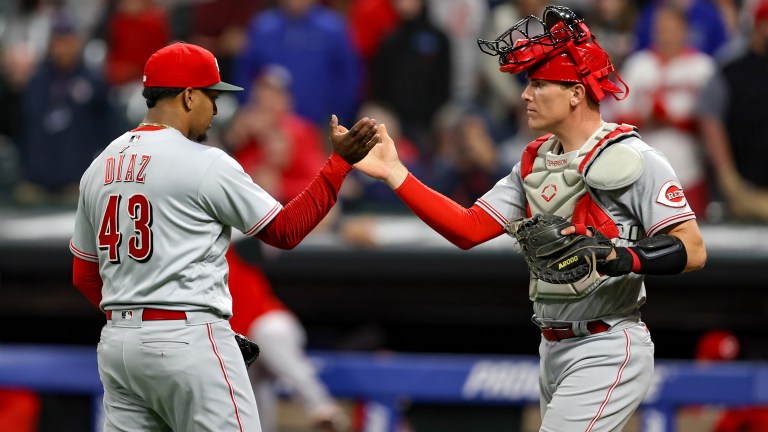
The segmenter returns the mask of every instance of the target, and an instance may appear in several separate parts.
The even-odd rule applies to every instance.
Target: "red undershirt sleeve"
[[[468,249],[498,236],[504,232],[503,228],[491,215],[475,204],[471,208],[467,209],[441,194],[426,186],[409,173],[404,182],[395,192],[414,213],[429,226],[452,243],[462,249]]]
[[[98,308],[102,298],[102,294],[101,290],[103,283],[99,273],[99,263],[85,260],[78,257],[74,257],[73,264],[73,285],[93,304]]]
[[[272,246],[282,249],[291,249],[298,245],[322,220],[337,201],[339,190],[347,174],[352,170],[352,166],[345,161],[337,153],[332,153],[323,166],[318,174],[304,191],[293,199],[255,236],[259,239]]]

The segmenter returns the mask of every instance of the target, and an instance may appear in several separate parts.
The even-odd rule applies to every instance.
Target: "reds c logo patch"
[[[679,183],[677,181],[669,180],[661,188],[655,201],[666,206],[678,208],[684,207],[687,203],[683,190]]]

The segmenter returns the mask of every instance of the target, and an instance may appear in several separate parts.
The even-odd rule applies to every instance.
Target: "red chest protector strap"
[[[595,203],[590,193],[585,193],[576,204],[571,220],[573,224],[592,226],[609,238],[619,237],[619,230],[614,221],[607,212]],[[533,171],[534,160],[538,157],[539,148],[553,136],[551,134],[540,137],[526,146],[521,159],[521,176],[523,180]],[[620,135],[634,131],[634,127],[623,124],[608,134],[590,150],[579,165],[579,172],[583,174],[584,170],[599,151],[611,144],[613,139]],[[531,217],[530,205],[527,205],[527,216]]]
[[[526,145],[521,160],[521,176],[523,180],[532,172],[535,159],[537,158],[539,149],[543,143],[550,139],[554,135],[550,134],[541,137]]]

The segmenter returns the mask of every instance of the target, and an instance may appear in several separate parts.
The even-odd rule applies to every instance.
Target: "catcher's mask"
[[[608,92],[617,100],[622,100],[628,96],[629,88],[615,70],[606,52],[600,47],[583,20],[567,7],[559,6],[546,6],[542,19],[531,15],[519,21],[495,40],[478,39],[478,45],[484,53],[499,57],[500,71],[515,74],[526,71],[529,79],[567,82],[583,84],[593,101],[600,102]],[[624,87],[623,91],[613,82],[607,78],[612,72]]]

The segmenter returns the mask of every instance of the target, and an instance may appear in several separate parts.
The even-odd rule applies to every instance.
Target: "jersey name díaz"
[[[114,182],[126,182],[145,183],[145,172],[152,156],[145,154],[125,154],[124,152],[128,147],[126,146],[120,153],[117,158],[109,156],[105,160],[104,185],[110,184]]]

